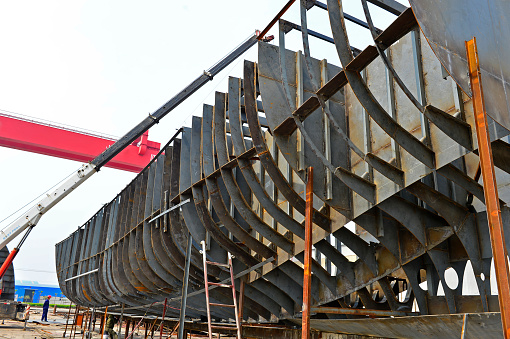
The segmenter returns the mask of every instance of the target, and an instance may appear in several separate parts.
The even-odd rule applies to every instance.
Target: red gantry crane
[[[107,149],[117,141],[116,139],[49,123],[26,117],[17,116],[0,112],[0,146],[82,162],[89,162]],[[138,173],[145,167],[160,150],[160,143],[148,140],[148,131],[145,131],[142,135],[128,145],[110,161],[104,165],[108,167]],[[27,232],[16,249],[10,252],[4,263],[0,268],[0,296],[2,291],[2,278],[16,255],[19,248],[26,238]]]
[[[18,116],[7,114],[0,112],[0,146],[83,162],[89,162],[116,142],[116,139],[91,133]],[[148,130],[131,143],[104,166],[108,167],[138,173],[143,169],[160,150],[160,143],[148,141]]]

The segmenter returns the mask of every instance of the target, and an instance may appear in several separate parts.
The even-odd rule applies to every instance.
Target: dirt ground
[[[48,313],[48,322],[42,323],[40,321],[42,313],[42,308],[32,308],[30,314],[30,318],[26,325],[26,330],[24,330],[25,323],[23,321],[9,320],[0,321],[0,339],[41,339],[66,338],[73,337],[73,339],[80,339],[84,338],[84,334],[81,328],[77,327],[76,335],[71,335],[71,325],[68,325],[66,332],[66,321],[68,312],[64,309],[58,310],[56,315],[53,314],[53,310],[51,307]],[[134,339],[144,339],[145,332],[144,328],[140,328],[132,337]],[[99,327],[99,322],[95,325],[96,331],[92,333],[91,339],[101,339],[101,335],[98,331]],[[207,336],[193,334],[190,338],[207,338]],[[155,339],[159,339],[159,330],[154,336]],[[170,337],[164,333],[162,338],[166,339]],[[175,334],[169,338],[173,339],[178,337]],[[125,327],[122,331],[123,337],[125,332]],[[228,337],[221,336],[222,339],[228,339]],[[218,336],[214,334],[214,339]],[[114,328],[117,330],[117,326]]]

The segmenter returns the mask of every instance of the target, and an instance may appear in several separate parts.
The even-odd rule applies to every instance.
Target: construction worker
[[[110,339],[116,339],[118,338],[117,333],[113,330],[114,326],[117,322],[117,320],[113,315],[109,315],[105,326],[105,332],[107,332],[109,336]]]
[[[49,307],[49,302],[51,298],[51,295],[48,295],[46,300],[45,301],[43,305],[43,311],[41,321],[48,321],[47,319],[47,315]]]

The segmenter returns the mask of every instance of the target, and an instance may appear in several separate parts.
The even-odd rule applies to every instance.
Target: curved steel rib
[[[226,98],[225,94],[216,92],[216,97],[214,111],[214,117],[212,122],[214,125],[214,139],[215,143],[213,143],[213,133],[208,134],[211,127],[207,127],[207,134],[204,130],[204,135],[210,135],[211,139],[204,140],[205,144],[215,145],[217,157],[220,168],[222,179],[231,199],[237,210],[246,222],[260,234],[277,246],[288,253],[292,254],[294,245],[291,241],[272,228],[259,218],[248,205],[233,177],[231,170],[227,165],[229,162],[226,142],[225,119],[224,121],[225,114]],[[250,246],[248,246],[254,250],[257,249]],[[272,250],[272,255],[276,254]],[[203,155],[206,156],[205,150]],[[267,255],[271,254],[266,251]],[[263,256],[267,258],[270,256]]]
[[[434,152],[408,132],[393,119],[389,115],[370,92],[360,74],[356,64],[352,64],[353,56],[347,37],[341,2],[336,0],[328,0],[328,11],[330,18],[331,26],[338,54],[344,68],[345,74],[354,93],[360,102],[365,108],[375,122],[403,148],[425,165],[430,168],[435,168],[435,157]]]
[[[245,62],[244,79],[229,78],[228,94],[216,93],[214,106],[204,105],[203,118],[193,117],[191,128],[183,128],[182,140],[176,139],[112,201],[103,207],[81,228],[56,246],[57,274],[62,290],[74,301],[83,305],[94,306],[122,303],[132,306],[146,305],[171,295],[171,305],[177,306],[185,263],[185,249],[188,239],[193,240],[189,292],[203,289],[203,270],[197,242],[205,239],[210,247],[206,255],[213,261],[224,261],[228,250],[236,256],[234,266],[236,273],[279,254],[276,260],[245,276],[245,319],[262,320],[298,316],[302,299],[303,226],[301,222],[305,204],[301,195],[304,167],[312,166],[317,169],[315,193],[322,202],[313,214],[315,255],[312,264],[313,304],[409,312],[415,300],[421,314],[468,312],[493,309],[495,297],[490,295],[491,255],[483,207],[466,197],[470,194],[483,199],[481,187],[472,176],[477,164],[477,156],[467,155],[471,147],[473,118],[461,95],[440,90],[451,89],[451,82],[432,84],[440,73],[426,45],[420,53],[413,50],[408,34],[417,26],[411,11],[406,9],[383,33],[376,33],[366,0],[361,0],[375,45],[368,47],[355,58],[350,50],[340,0],[328,0],[328,10],[336,48],[344,69],[311,57],[309,41],[308,2],[301,0],[301,27],[304,55],[285,50],[285,38],[280,39],[280,47],[259,43],[259,64]],[[198,317],[204,314],[203,295],[194,293],[188,301],[190,316]],[[479,295],[465,296],[464,274],[470,272],[470,262]],[[211,301],[230,303],[230,295],[216,288],[211,293]],[[217,282],[229,275],[221,268],[211,267],[209,279]],[[451,266],[460,281],[457,287],[449,287],[447,271]],[[233,317],[232,310],[213,310],[213,316],[226,319]],[[416,81],[419,96],[412,95],[406,76]],[[98,267],[97,273],[69,281],[64,280]],[[430,128],[421,131],[427,142],[418,141],[420,129],[431,121]],[[498,154],[500,166],[506,158],[503,151]],[[355,229],[344,226],[351,219],[356,225]],[[157,305],[150,312],[160,313],[163,306]],[[505,133],[499,128],[493,135],[499,137]],[[504,207],[505,218],[510,218],[510,212]],[[427,292],[419,286],[426,281]]]

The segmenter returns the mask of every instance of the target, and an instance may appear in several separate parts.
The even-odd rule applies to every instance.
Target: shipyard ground
[[[66,330],[67,312],[59,311],[54,315],[51,309],[48,315],[48,322],[39,322],[43,309],[33,308],[31,313],[30,320],[27,322],[26,329],[24,329],[24,322],[15,320],[6,320],[0,324],[0,339],[39,339],[66,338],[72,337],[78,339],[84,338],[84,333],[79,326],[75,335],[73,330],[71,334],[72,327],[69,323]],[[132,335],[132,339],[140,339],[145,338],[145,329],[142,327]],[[96,330],[92,332],[91,339],[98,339],[102,337],[99,331],[99,324],[96,324]],[[176,333],[169,337],[168,332],[164,332],[163,338],[177,338]],[[191,334],[191,338],[205,338],[208,336],[197,334]],[[155,332],[154,337],[159,338],[159,331]],[[226,336],[220,336],[226,339],[231,338]],[[123,327],[123,334],[126,328]]]

